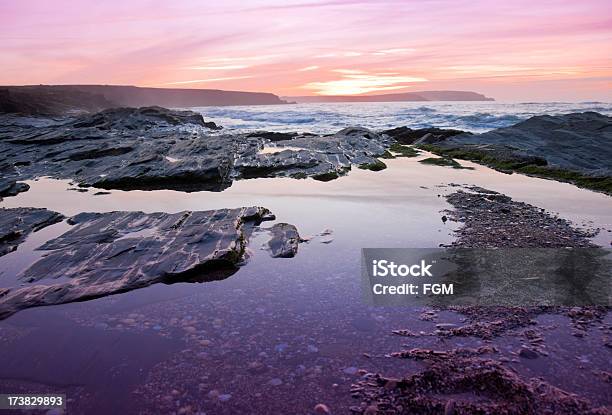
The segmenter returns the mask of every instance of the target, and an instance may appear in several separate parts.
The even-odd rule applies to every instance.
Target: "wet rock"
[[[73,180],[83,187],[94,187],[104,189],[172,189],[184,191],[220,191],[230,186],[233,180],[261,177],[312,177],[318,180],[332,180],[346,174],[353,165],[372,165],[380,163],[376,158],[384,154],[392,139],[362,128],[348,128],[329,136],[262,132],[243,134],[224,134],[212,133],[219,128],[213,123],[205,122],[200,114],[188,111],[176,111],[155,107],[138,108],[117,108],[79,117],[65,117],[37,120],[0,113],[0,152],[10,165],[20,165],[19,172],[11,180],[32,178],[42,176]],[[276,153],[260,153],[261,149],[272,140],[278,148],[291,147]]]
[[[211,211],[189,211],[172,214],[133,212],[82,213],[69,219],[72,229],[60,236],[45,243],[40,249],[45,252],[43,258],[28,268],[19,278],[29,284],[14,288],[0,299],[0,317],[6,317],[23,308],[89,299],[132,290],[161,282],[168,284],[176,282],[201,282],[226,278],[234,273],[243,259],[249,236],[255,226],[271,214],[267,209],[259,207],[236,208]],[[45,223],[51,218],[58,218],[51,212],[41,210],[36,215],[42,215]]]
[[[568,181],[581,186],[610,193],[612,189],[612,149],[608,144],[612,138],[612,117],[593,112],[585,112],[553,116],[547,115],[535,116],[509,127],[496,129],[485,133],[472,135],[463,134],[455,135],[429,145],[428,149],[437,153],[482,163],[502,171],[516,171],[562,181]]]
[[[270,384],[272,386],[279,386],[283,384],[283,381],[279,378],[273,378],[267,383]]]
[[[277,132],[257,131],[259,132],[254,132],[247,135],[247,137],[257,137],[265,139],[273,142],[291,140],[299,134],[294,132],[288,133]]]
[[[2,197],[13,196],[17,195],[19,193],[27,191],[30,187],[25,183],[21,183],[17,181],[19,174],[16,168],[11,164],[6,163],[2,163],[0,166],[0,200],[2,200]]]
[[[363,414],[370,405],[375,402],[379,408],[384,408],[385,413],[405,413],[405,408],[410,408],[410,412],[427,414],[432,413],[458,414],[479,413],[487,414],[500,413],[534,413],[577,414],[592,413],[605,413],[604,408],[596,408],[588,401],[559,389],[539,379],[522,379],[517,373],[490,359],[479,357],[480,352],[457,349],[442,353],[426,350],[418,350],[411,354],[398,356],[421,359],[427,361],[424,369],[400,379],[387,378],[379,374],[368,375],[351,386],[353,397],[360,400],[360,405],[353,411]],[[476,395],[487,399],[472,399]],[[455,397],[449,400],[448,395]]]
[[[331,411],[327,405],[320,403],[316,405],[315,404],[314,411],[317,414],[331,414]]]
[[[171,110],[156,106],[150,107],[132,108],[128,107],[120,108],[113,108],[101,111],[92,115],[84,115],[77,118],[73,124],[73,128],[82,128],[93,127],[100,130],[123,129],[135,130],[152,128],[161,125],[174,125],[193,124],[202,126],[211,129],[221,129],[214,122],[205,122],[201,114],[191,111],[181,111]]]
[[[64,216],[55,212],[40,208],[0,208],[0,256],[4,255],[15,250],[27,237],[31,233],[58,222],[64,219]]]
[[[450,137],[461,134],[471,134],[460,130],[448,129],[431,128],[415,129],[411,129],[405,126],[383,131],[382,133],[394,138],[398,142],[402,144],[416,144],[424,142],[430,143],[435,142],[442,141]]]
[[[520,357],[528,359],[535,359],[539,357],[539,354],[533,350],[525,347],[523,347],[519,350],[518,354]]]
[[[271,256],[275,258],[292,258],[297,254],[299,242],[301,241],[299,234],[295,226],[285,223],[278,223],[271,227],[269,230],[272,236],[267,244]]]

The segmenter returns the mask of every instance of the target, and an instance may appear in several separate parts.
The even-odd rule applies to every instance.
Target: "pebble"
[[[312,345],[308,345],[307,348],[308,352],[313,353],[317,353],[319,350],[316,346]]]
[[[524,347],[519,350],[519,356],[528,359],[535,359],[539,357],[538,353],[528,348],[527,348]]]
[[[279,386],[284,383],[283,382],[280,378],[273,378],[267,383],[273,386]]]
[[[328,406],[324,404],[320,403],[316,405],[315,405],[314,409],[315,413],[320,414],[331,414],[331,412]]]

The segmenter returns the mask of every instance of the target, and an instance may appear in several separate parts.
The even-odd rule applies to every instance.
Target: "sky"
[[[115,84],[160,87],[201,88],[270,92],[281,96],[378,94],[430,90],[471,90],[505,101],[612,101],[612,0],[517,0],[507,1],[485,0],[393,0],[377,1],[355,0],[184,0],[107,0],[103,1],[43,0],[0,0],[0,85],[43,84]]]

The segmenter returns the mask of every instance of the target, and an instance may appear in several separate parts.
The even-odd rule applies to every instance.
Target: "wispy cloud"
[[[339,52],[332,52],[321,54],[315,55],[314,58],[327,58],[346,57],[358,57],[363,55],[363,52],[353,51],[341,51]]]
[[[222,66],[196,66],[186,67],[186,69],[197,70],[235,70],[248,68],[251,66],[247,65],[224,65]]]
[[[187,84],[206,83],[233,80],[252,78],[252,76],[245,75],[245,76],[228,77],[212,78],[205,79],[189,80],[169,82],[161,84],[159,85],[174,85]]]
[[[416,49],[412,48],[393,48],[389,49],[385,49],[376,51],[371,54],[381,56],[388,55],[394,55],[410,53],[416,52]]]
[[[351,69],[333,69],[332,72],[340,73],[345,74],[361,74],[365,72],[363,70]]]
[[[203,61],[211,63],[224,63],[239,62],[262,61],[273,59],[278,57],[282,55],[276,54],[265,54],[267,55],[244,56],[240,56],[228,57],[230,56],[207,58],[203,59]]]
[[[311,65],[311,66],[304,67],[300,69],[297,70],[301,72],[311,71],[319,69],[319,66],[315,65]]]

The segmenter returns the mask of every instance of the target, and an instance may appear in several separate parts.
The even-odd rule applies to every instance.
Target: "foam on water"
[[[436,127],[460,129],[473,132],[482,132],[497,128],[509,126],[535,115],[554,115],[574,112],[595,111],[607,115],[612,115],[612,103],[593,102],[571,103],[556,102],[544,103],[470,102],[390,102],[386,103],[320,103],[262,106],[203,107],[191,109],[201,112],[208,121],[213,121],[229,130],[262,130],[284,132],[293,131],[323,134],[332,133],[349,126],[361,126],[375,130],[379,130],[403,126],[414,128]]]

